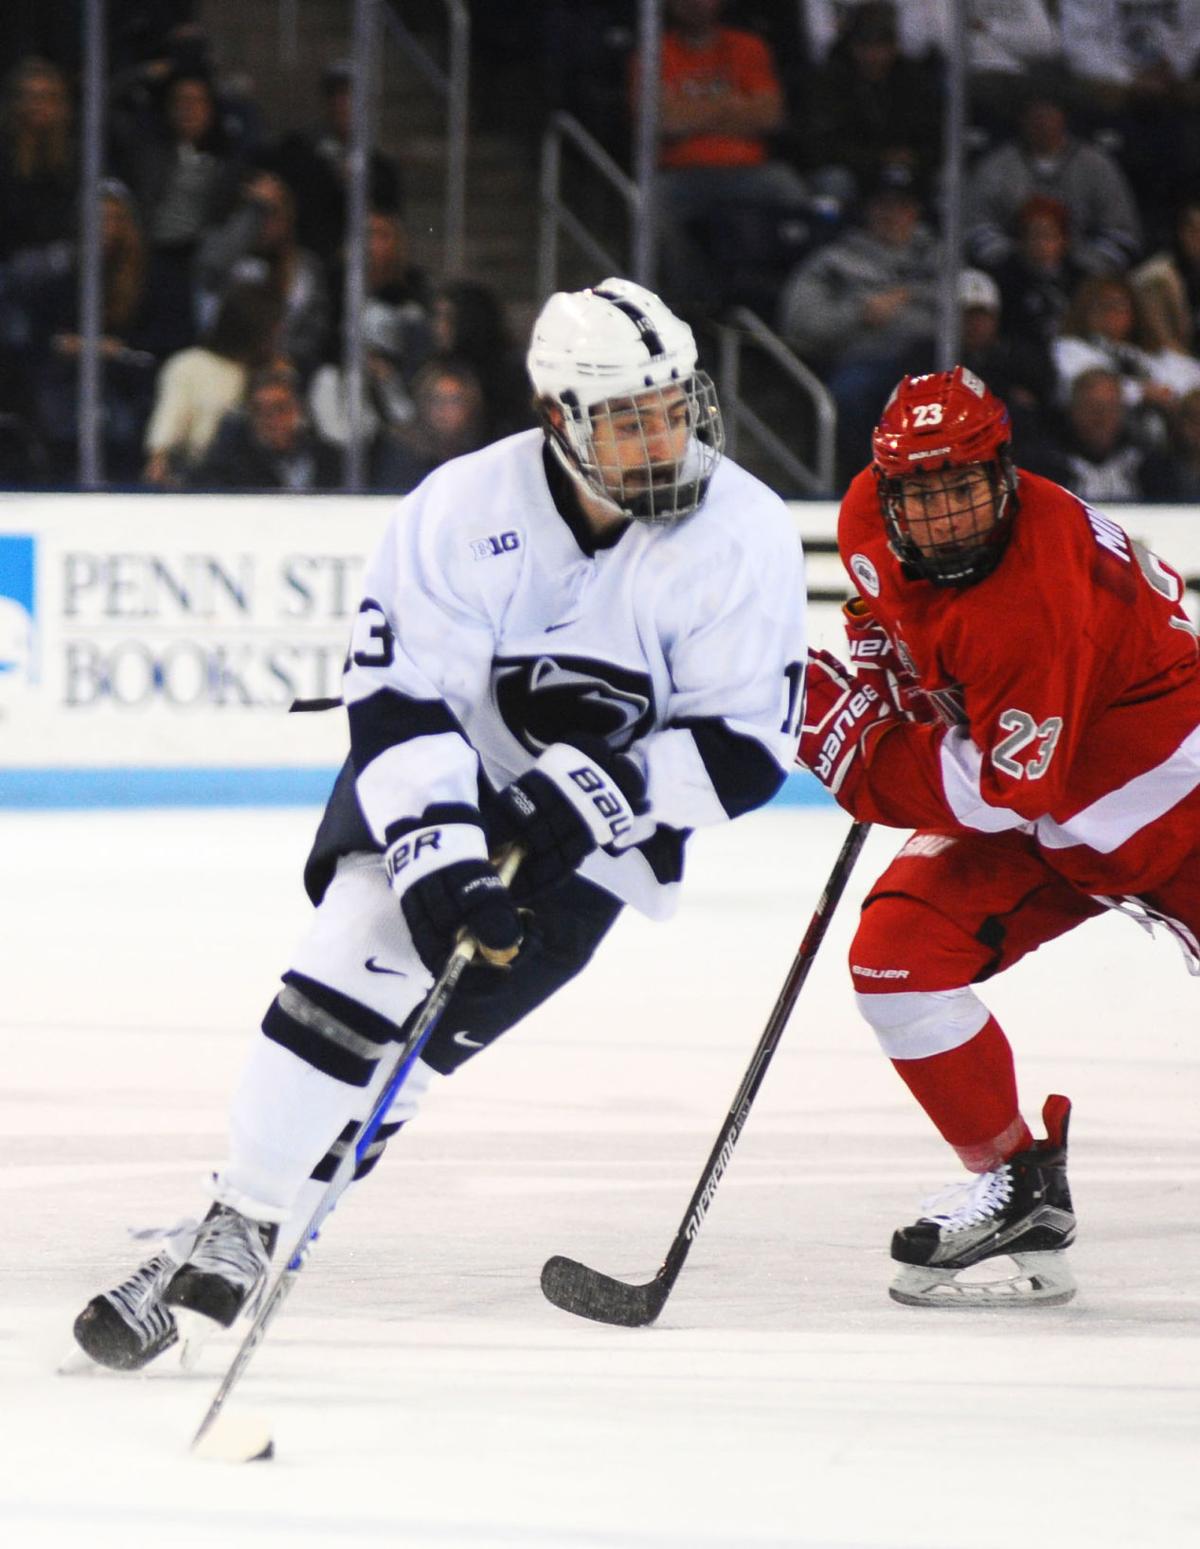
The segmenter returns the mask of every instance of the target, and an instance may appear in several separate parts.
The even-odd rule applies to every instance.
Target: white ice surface
[[[1016,1044],[1027,1116],[1051,1090],[1074,1097],[1072,1180],[1082,1228],[1072,1259],[1082,1290],[1068,1308],[976,1313],[901,1309],[886,1299],[889,1232],[956,1168],[856,1019],[843,960],[860,893],[897,844],[875,833],[755,1107],[718,1199],[658,1325],[633,1332],[576,1321],[541,1299],[537,1272],[554,1251],[640,1281],[657,1268],[733,1095],[846,828],[839,814],[795,810],[765,813],[697,841],[681,916],[666,926],[625,918],[581,981],[437,1092],[367,1185],[339,1209],[245,1382],[241,1403],[272,1415],[278,1458],[239,1468],[191,1460],[185,1448],[233,1347],[211,1345],[197,1374],[54,1376],[76,1310],[137,1260],[124,1227],[169,1221],[204,1207],[203,1171],[221,1155],[225,1101],[242,1054],[307,912],[297,874],[316,814],[233,812],[0,816],[0,935],[5,956],[0,1052],[0,1545],[395,1546],[676,1549],[779,1545],[844,1549],[1177,1549],[1200,1542],[1200,991],[1172,946],[1108,916],[1043,951],[987,990]]]

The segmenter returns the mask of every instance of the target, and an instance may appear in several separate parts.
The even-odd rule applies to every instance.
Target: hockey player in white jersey
[[[74,1327],[87,1354],[113,1368],[138,1369],[175,1342],[179,1309],[228,1328],[264,1281],[278,1228],[332,1172],[368,1112],[394,1047],[463,930],[474,936],[486,961],[470,967],[358,1170],[361,1177],[438,1073],[447,1076],[583,969],[625,902],[655,918],[672,912],[688,831],[754,810],[775,795],[795,757],[805,654],[803,561],[794,525],[780,499],[723,455],[722,415],[689,329],[650,291],[616,278],[584,291],[552,295],[537,320],[527,361],[543,425],[441,466],[402,501],[368,570],[343,682],[351,744],[306,865],[305,884],[317,912],[261,1025],[233,1100],[228,1158],[214,1175],[212,1209],[118,1287],[92,1298]],[[514,842],[525,854],[514,884],[506,889],[490,859]]]

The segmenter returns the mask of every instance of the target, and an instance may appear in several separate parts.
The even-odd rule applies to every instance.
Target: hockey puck
[[[241,1414],[221,1414],[214,1423],[192,1446],[193,1455],[204,1460],[231,1463],[241,1463],[272,1460],[275,1456],[275,1446],[268,1423],[264,1416],[248,1412]]]

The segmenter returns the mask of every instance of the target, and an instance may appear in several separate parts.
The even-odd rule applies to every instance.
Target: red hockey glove
[[[810,651],[805,677],[805,706],[798,758],[836,796],[865,740],[873,730],[896,715],[893,707],[875,687],[853,676],[832,654],[823,651]]]
[[[928,724],[938,718],[934,705],[913,674],[904,663],[889,634],[875,618],[862,598],[855,596],[843,605],[844,626],[848,642],[851,667],[860,681],[874,687],[904,718]]]

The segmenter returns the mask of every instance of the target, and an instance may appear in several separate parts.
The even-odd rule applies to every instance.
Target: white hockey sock
[[[349,1086],[317,1070],[275,1042],[260,1035],[252,1047],[231,1105],[229,1158],[216,1175],[215,1199],[259,1220],[282,1221],[292,1212],[312,1171],[339,1138],[348,1123],[366,1118],[389,1062],[386,1054],[370,1088]],[[413,1116],[435,1072],[418,1059],[386,1116],[390,1122],[405,1122]]]

